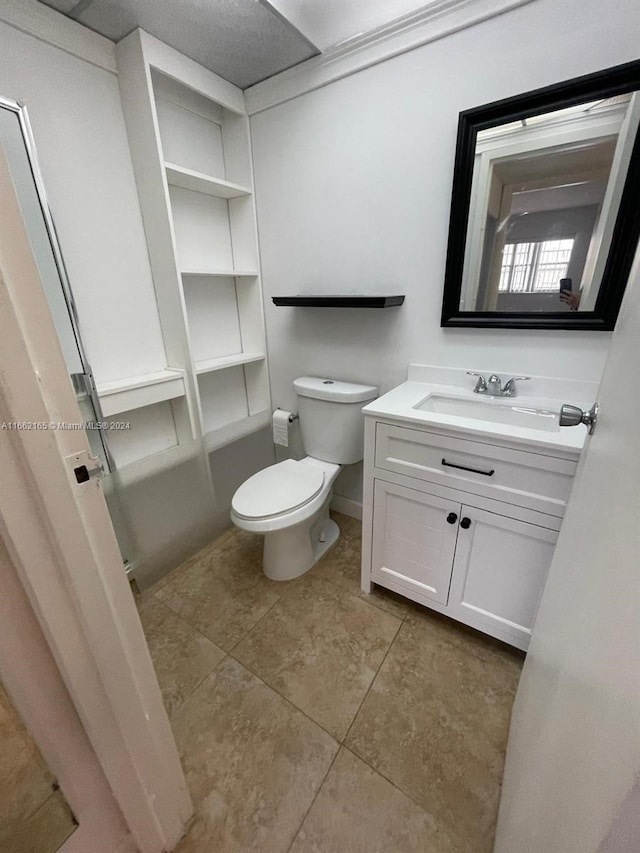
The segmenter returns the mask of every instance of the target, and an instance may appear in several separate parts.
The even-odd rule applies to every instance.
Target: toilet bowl
[[[273,465],[259,472],[244,483],[233,496],[231,515],[232,521],[241,529],[265,535],[263,558],[263,570],[272,580],[290,580],[309,570],[337,540],[339,535],[338,525],[328,517],[333,483],[340,470],[340,465],[307,457],[299,461],[288,460]]]
[[[343,465],[361,461],[363,454],[363,406],[375,398],[378,391],[375,387],[312,377],[302,377],[293,381],[299,402],[300,427],[307,456],[299,461],[290,459],[270,466],[254,475],[239,487],[232,499],[231,519],[238,528],[264,535],[263,570],[272,580],[291,580],[309,570],[338,539],[339,527],[328,515],[333,484]]]

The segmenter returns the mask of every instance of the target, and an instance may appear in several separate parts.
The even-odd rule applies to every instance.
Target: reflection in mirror
[[[536,312],[593,311],[610,246],[611,236],[640,118],[639,94],[625,94],[511,122],[480,131],[477,135],[469,220],[460,303],[460,311]]]
[[[29,731],[22,722],[0,680],[0,850],[9,853],[55,853],[76,829],[77,824],[52,774],[46,765]]]
[[[640,61],[635,61],[465,111],[459,116],[442,315],[442,326],[613,330],[640,234],[640,207],[637,196],[640,179]]]

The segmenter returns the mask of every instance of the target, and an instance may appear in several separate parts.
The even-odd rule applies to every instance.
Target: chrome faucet
[[[502,387],[501,378],[494,374],[489,377],[487,384],[487,394],[491,396],[502,396],[503,392]]]
[[[487,394],[487,385],[486,381],[484,377],[481,373],[475,373],[471,370],[467,370],[467,376],[478,376],[478,381],[476,382],[476,386],[473,390],[474,394]]]
[[[503,387],[500,377],[494,374],[490,376],[488,380],[485,380],[484,376],[475,372],[467,371],[468,375],[477,377],[477,381],[473,393],[484,394],[491,396],[513,397],[517,396],[516,381],[531,380],[530,376],[522,376],[510,378]]]
[[[474,388],[474,393],[482,394],[487,392],[487,385],[484,376],[478,373],[470,371],[466,371],[468,375],[477,377],[477,382]]]
[[[516,382],[529,380],[532,378],[529,376],[520,376],[518,377],[514,377],[508,380],[505,384],[502,390],[502,396],[509,397],[513,397],[517,396]]]

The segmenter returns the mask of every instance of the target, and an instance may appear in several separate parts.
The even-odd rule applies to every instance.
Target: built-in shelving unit
[[[192,170],[174,165],[169,163],[165,163],[165,168],[169,185],[210,195],[220,198],[227,199],[251,195],[251,190],[246,187]]]
[[[231,355],[195,362],[196,372],[198,375],[214,371],[259,361],[265,360],[265,353],[243,353]]]
[[[108,439],[111,454],[118,468],[130,467],[144,459],[175,448],[192,437],[192,430],[186,393],[185,370],[168,369],[97,384],[103,418],[115,428],[109,430]]]
[[[229,269],[225,270],[217,269],[184,269],[180,271],[182,276],[207,276],[215,278],[237,278],[258,277],[258,270],[239,270]]]
[[[183,372],[178,370],[165,370],[157,372],[99,384],[97,390],[101,403],[102,412],[105,417],[166,401],[184,397],[186,392]]]
[[[204,435],[210,450],[264,426],[269,418],[270,404],[248,120],[241,90],[138,29],[117,46],[120,87],[150,256],[168,363],[167,372],[182,372],[182,401],[189,429],[184,435],[185,418],[179,418],[178,442]]]
[[[298,295],[294,296],[288,296],[272,297],[273,303],[277,306],[302,307],[330,307],[353,308],[385,308],[401,306],[404,302],[405,295],[382,296],[374,295]]]

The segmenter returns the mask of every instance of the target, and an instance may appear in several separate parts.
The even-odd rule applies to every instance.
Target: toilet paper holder
[[[290,413],[288,418],[288,422],[291,423],[299,419],[299,415],[296,413]],[[280,410],[280,407],[277,407],[278,410]]]

